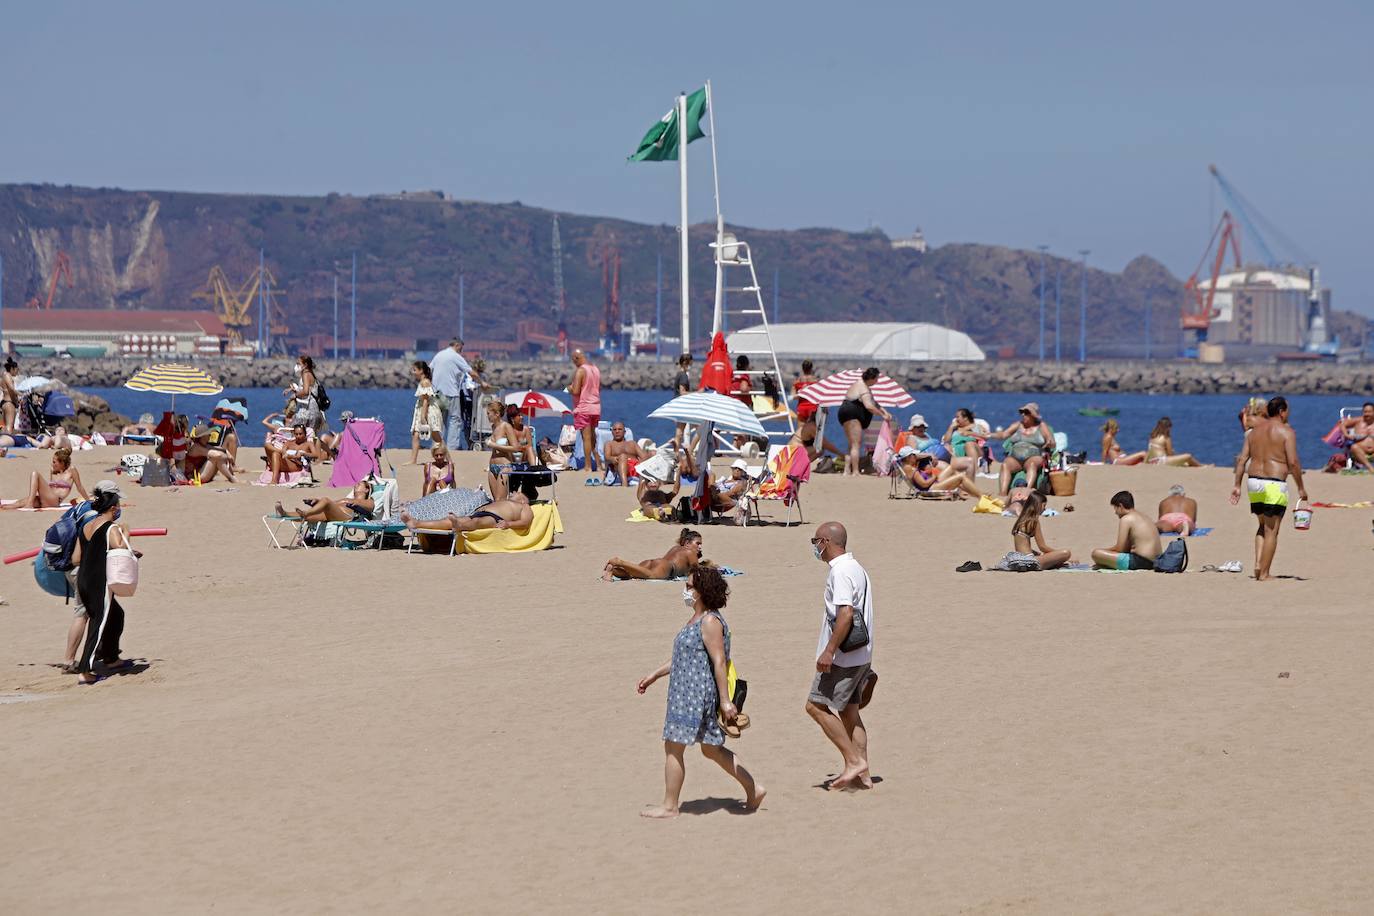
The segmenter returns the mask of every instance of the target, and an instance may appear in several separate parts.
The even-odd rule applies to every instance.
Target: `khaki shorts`
[[[74,605],[74,617],[80,617],[89,616],[82,602],[79,591],[77,590],[76,579],[77,571],[74,569],[65,573],[66,578],[71,592],[71,599]]]
[[[865,664],[853,667],[843,667],[832,665],[829,672],[816,672],[810,692],[809,701],[829,708],[838,716],[846,706],[859,703],[860,689],[871,669],[871,665]]]

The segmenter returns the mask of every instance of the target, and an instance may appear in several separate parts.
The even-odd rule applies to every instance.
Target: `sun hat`
[[[733,469],[737,469],[747,471],[748,467],[748,463],[742,458],[738,458],[729,466]]]
[[[908,428],[913,429],[919,427],[924,427],[928,425],[924,417],[919,414],[914,414],[911,418]]]
[[[902,460],[912,455],[918,454],[918,450],[910,446],[904,446],[896,453],[896,457],[898,460]]]
[[[208,426],[197,423],[189,433],[190,438],[195,439],[210,435],[210,430]]]
[[[1028,402],[1017,409],[1020,411],[1025,411],[1030,413],[1037,420],[1041,419],[1040,409],[1036,402]]]

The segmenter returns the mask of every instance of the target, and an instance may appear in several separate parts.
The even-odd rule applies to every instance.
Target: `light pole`
[[[1039,361],[1043,363],[1045,358],[1046,340],[1046,308],[1045,283],[1046,253],[1049,247],[1041,244],[1038,248],[1040,253],[1039,301],[1040,308],[1039,325]]]
[[[1145,307],[1146,312],[1145,319],[1145,358],[1147,362],[1151,359],[1152,309],[1152,291],[1147,289]]]
[[[1055,361],[1057,365],[1061,360],[1061,311],[1062,299],[1061,292],[1062,270],[1062,262],[1057,262],[1056,271],[1055,304],[1056,309],[1055,316]]]
[[[1086,259],[1091,250],[1083,249],[1078,252],[1082,255],[1081,274],[1080,303],[1080,325],[1079,362],[1086,362],[1086,298],[1087,272]]]
[[[350,333],[350,359],[356,359],[356,354],[356,274],[357,262],[356,251],[352,256],[352,273]]]
[[[465,286],[465,276],[460,273],[459,282],[458,324],[458,336],[463,339],[464,336]]]
[[[333,278],[333,357],[336,362],[338,359],[339,337],[338,302],[338,280],[336,272]]]

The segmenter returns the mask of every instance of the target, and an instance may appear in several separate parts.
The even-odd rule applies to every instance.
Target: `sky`
[[[920,226],[931,243],[974,242],[1050,250],[1116,272],[1141,253],[1158,258],[1182,279],[1194,271],[1222,207],[1206,168],[1212,163],[1319,266],[1335,306],[1374,315],[1374,272],[1368,264],[1374,166],[1374,6],[1352,2],[1159,2],[1143,4],[985,2],[940,4],[761,2],[722,4],[358,2],[78,3],[49,0],[8,6],[0,35],[0,180],[138,189],[311,194],[441,189],[461,199],[507,202],[656,223],[677,221],[676,164],[624,160],[677,93],[712,80],[723,209],[728,223],[769,228],[878,226],[895,238]],[[712,219],[708,144],[689,147],[692,222]]]

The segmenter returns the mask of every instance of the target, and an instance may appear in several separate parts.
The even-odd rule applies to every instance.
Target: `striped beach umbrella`
[[[760,436],[767,434],[752,409],[736,399],[708,391],[699,391],[686,394],[675,398],[651,412],[650,417],[686,423],[710,423],[724,430]]]
[[[844,402],[846,393],[853,384],[861,379],[862,369],[852,369],[839,372],[806,387],[799,392],[799,397],[812,402],[821,407],[835,407]],[[875,402],[882,407],[906,407],[915,403],[915,399],[903,388],[885,374],[880,374],[877,380],[869,386]]]
[[[214,395],[223,391],[223,386],[216,380],[201,369],[183,364],[159,364],[142,369],[125,382],[125,387],[137,391],[152,392],[172,395],[173,409],[176,395]]]
[[[531,390],[507,394],[504,399],[505,404],[519,406],[520,412],[530,417],[537,417],[560,416],[571,412],[570,408],[558,398],[552,395]]]

